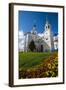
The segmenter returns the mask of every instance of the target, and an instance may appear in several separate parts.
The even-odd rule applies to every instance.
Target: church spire
[[[34,24],[31,32],[33,34],[37,34],[36,28],[36,24]]]
[[[49,24],[47,16],[46,17],[46,22],[44,28],[44,30],[47,30],[51,28],[51,25]]]
[[[48,24],[48,19],[46,15],[46,24]]]

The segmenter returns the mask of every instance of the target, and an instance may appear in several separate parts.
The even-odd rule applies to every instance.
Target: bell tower
[[[46,22],[44,28],[44,40],[47,45],[46,46],[45,50],[48,51],[48,50],[51,51],[54,49],[53,38],[53,36],[51,28],[51,23],[50,25],[47,18],[46,17]]]

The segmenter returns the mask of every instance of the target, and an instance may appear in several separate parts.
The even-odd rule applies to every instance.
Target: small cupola
[[[36,24],[34,24],[31,32],[33,34],[37,34],[36,28]]]

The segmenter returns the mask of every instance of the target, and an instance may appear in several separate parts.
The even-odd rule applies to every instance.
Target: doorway
[[[43,45],[41,45],[41,52],[43,52]]]

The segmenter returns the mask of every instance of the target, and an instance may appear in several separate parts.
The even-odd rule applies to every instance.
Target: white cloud
[[[43,33],[38,33],[38,36],[43,37]]]
[[[18,36],[19,48],[20,51],[23,51],[24,47],[24,34],[22,30],[18,32]]]
[[[19,35],[19,39],[22,39],[24,35],[23,31],[19,31],[18,34]]]

